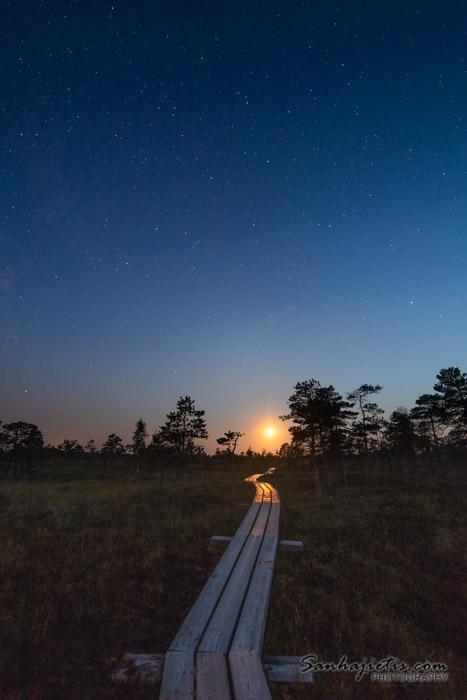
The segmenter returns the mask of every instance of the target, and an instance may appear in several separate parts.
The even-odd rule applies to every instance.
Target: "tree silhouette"
[[[122,454],[125,452],[125,448],[123,444],[122,438],[117,435],[113,433],[108,436],[107,441],[103,444],[101,452],[115,455],[118,454]]]
[[[276,455],[281,459],[294,460],[303,456],[303,451],[301,447],[297,445],[293,446],[287,442],[281,444],[280,448],[276,451]]]
[[[146,423],[140,418],[136,423],[135,432],[134,430],[133,437],[132,450],[136,458],[137,462],[136,467],[136,472],[139,472],[140,461],[140,457],[146,446],[146,438],[148,437],[148,433],[146,429]]]
[[[298,444],[304,446],[307,451],[311,454],[313,461],[316,456],[319,430],[320,415],[319,390],[321,386],[317,380],[312,379],[295,384],[295,393],[288,398],[289,409],[289,413],[279,418],[282,420],[292,420],[295,425],[288,427],[292,437],[292,444]]]
[[[365,453],[368,454],[369,448],[369,437],[375,435],[381,429],[382,425],[381,417],[384,412],[376,403],[367,401],[368,397],[381,391],[382,387],[378,385],[363,384],[352,392],[348,394],[348,399],[353,402],[356,403],[361,417],[359,421],[354,421],[352,425],[352,431],[358,445],[362,440]]]
[[[339,431],[344,429],[347,420],[356,414],[351,410],[353,403],[344,401],[332,385],[323,388],[317,380],[313,379],[296,384],[295,393],[288,399],[290,413],[279,418],[283,420],[292,420],[295,425],[288,428],[292,436],[292,446],[296,445],[302,447],[314,458],[335,443],[336,435]]]
[[[153,438],[153,443],[168,451],[174,452],[180,454],[192,454],[198,451],[194,441],[196,439],[207,439],[208,437],[205,420],[203,418],[205,412],[200,410],[196,410],[194,401],[188,396],[180,397],[177,403],[177,410],[168,414],[166,423],[160,429]]]
[[[81,444],[79,444],[77,440],[64,439],[63,443],[59,444],[57,448],[60,450],[68,453],[75,452],[73,453],[85,451]]]
[[[10,459],[10,475],[15,474],[16,478],[19,478],[22,464],[29,464],[34,457],[39,454],[42,449],[44,444],[43,435],[36,425],[21,421],[2,425],[0,433],[0,441],[3,449],[9,453]]]
[[[413,422],[407,408],[400,407],[392,413],[386,426],[385,438],[389,446],[398,459],[405,459],[409,465],[414,466],[415,460],[415,447],[416,437]]]
[[[439,442],[441,434],[445,425],[445,412],[442,397],[438,394],[422,394],[416,401],[416,406],[411,410],[410,415],[416,422],[419,431],[425,438],[428,443],[429,449],[434,449],[438,466],[441,466]],[[432,465],[431,459],[430,464]]]
[[[465,434],[467,433],[467,374],[461,372],[459,368],[455,367],[451,367],[446,369],[442,369],[437,376],[438,381],[433,388],[440,396],[442,403],[447,424]]]
[[[238,441],[240,437],[244,436],[244,433],[233,431],[229,431],[225,433],[224,432],[224,436],[216,440],[219,445],[226,447],[226,451],[229,453],[234,454]]]
[[[91,454],[95,454],[97,451],[96,445],[94,439],[90,439],[84,447],[84,449],[87,453]]]
[[[335,390],[333,386],[323,387],[315,378],[307,381],[296,383],[295,392],[288,400],[289,414],[280,417],[281,420],[292,420],[294,424],[288,429],[292,436],[291,445],[301,447],[309,454],[313,471],[318,500],[322,497],[317,456],[328,451],[339,451],[343,431],[347,419],[355,415],[351,410],[353,404],[345,401]],[[327,460],[324,465],[327,469]]]
[[[217,439],[218,444],[225,447],[228,454],[230,454],[231,476],[231,494],[232,504],[235,500],[235,466],[234,455],[238,440],[245,434],[238,431],[229,431],[224,433],[224,436]]]
[[[339,450],[342,441],[342,437],[347,428],[347,421],[356,416],[355,412],[351,410],[354,406],[353,402],[345,401],[341,395],[332,386],[319,388],[317,392],[317,398],[320,405],[320,416],[319,427],[321,450],[325,455],[326,452],[333,453]]]

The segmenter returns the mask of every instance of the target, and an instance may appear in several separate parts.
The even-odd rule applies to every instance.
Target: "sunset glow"
[[[189,396],[205,414],[209,437],[201,443],[207,454],[215,454],[218,438],[231,430],[244,433],[235,449],[274,452],[291,439],[291,421],[281,422],[296,384],[313,378],[345,395],[368,381],[384,387],[377,404],[389,414],[399,406],[411,407],[443,366],[457,365],[467,342],[465,280],[465,154],[459,146],[465,97],[464,3],[413,2],[229,3],[173,3],[167,2],[103,3],[67,2],[3,2],[2,11],[5,134],[2,167],[8,174],[3,187],[2,231],[4,332],[2,338],[2,424],[20,420],[36,424],[49,444],[93,439],[99,449],[113,433],[129,446],[138,417],[147,422],[148,443],[181,397]]]

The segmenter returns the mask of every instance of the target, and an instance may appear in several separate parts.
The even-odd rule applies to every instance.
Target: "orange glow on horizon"
[[[255,427],[250,431],[245,430],[247,436],[245,440],[251,446],[253,450],[260,453],[264,450],[275,454],[282,444],[289,440],[287,426],[280,422],[270,418],[257,423]]]

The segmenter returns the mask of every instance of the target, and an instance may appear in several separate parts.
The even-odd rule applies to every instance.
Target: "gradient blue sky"
[[[389,412],[431,390],[439,369],[454,365],[465,369],[467,338],[466,289],[466,110],[467,106],[466,9],[464,2],[402,1],[282,2],[16,1],[2,3],[1,176],[2,322],[2,421],[25,420],[38,424],[48,442],[103,440],[113,431],[128,441],[140,415],[153,433],[181,395],[190,395],[206,414],[212,452],[217,438],[229,428],[247,433],[240,447],[275,448],[287,438],[287,426],[278,422],[296,383],[312,377],[344,394],[365,382],[384,385],[378,403]],[[262,430],[271,421],[280,431],[269,441]]]

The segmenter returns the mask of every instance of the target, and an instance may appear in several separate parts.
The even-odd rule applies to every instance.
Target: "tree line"
[[[413,469],[425,466],[433,473],[436,467],[441,467],[443,460],[465,465],[467,441],[467,375],[455,366],[439,371],[433,389],[434,393],[420,395],[411,411],[402,406],[392,412],[387,421],[383,417],[383,411],[373,399],[383,390],[380,385],[364,384],[348,394],[345,399],[331,386],[324,387],[314,379],[298,383],[288,401],[289,412],[280,419],[293,422],[289,430],[292,440],[281,447],[282,456],[295,457],[309,465],[313,472],[318,499],[321,493],[320,468],[322,466],[329,484],[331,468],[339,467],[346,479],[346,464],[357,458],[362,464]]]
[[[388,421],[383,418],[383,411],[373,399],[383,388],[379,385],[363,384],[343,398],[332,386],[322,387],[318,381],[313,379],[296,384],[294,394],[288,399],[289,413],[281,417],[282,420],[290,420],[294,423],[289,429],[291,436],[290,449],[297,449],[313,458],[319,454],[330,455],[341,452],[366,455],[384,448],[393,450],[403,457],[419,452],[433,452],[438,460],[441,445],[465,448],[467,444],[467,374],[461,372],[459,368],[451,367],[439,371],[433,388],[435,393],[420,395],[411,411],[401,406],[392,412]]]
[[[146,424],[141,417],[136,423],[131,444],[125,445],[121,437],[114,433],[110,434],[102,446],[100,453],[105,457],[131,454],[135,456],[136,471],[139,471],[142,456],[177,455],[203,455],[205,449],[194,440],[208,438],[206,423],[203,417],[206,412],[195,409],[195,401],[188,396],[179,398],[176,410],[167,414],[165,424],[153,433],[151,443],[146,443],[148,436]],[[17,422],[0,424],[0,452],[8,459],[11,475],[18,477],[22,468],[27,468],[44,450],[55,451],[73,456],[87,453],[93,455],[99,452],[93,438],[84,447],[76,440],[66,439],[56,447],[49,445],[45,446],[42,432],[33,424],[19,421]]]
[[[315,475],[318,487],[320,464],[329,474],[329,469],[338,467],[345,476],[345,463],[357,458],[368,463],[376,458],[389,467],[396,463],[412,469],[424,463],[432,470],[441,466],[447,455],[464,464],[467,444],[467,375],[455,366],[439,371],[432,393],[420,395],[411,411],[399,406],[386,420],[375,399],[382,390],[379,384],[363,384],[343,397],[331,386],[322,386],[316,378],[298,382],[288,400],[288,412],[279,418],[292,423],[289,428],[290,441],[283,444],[273,457],[295,463],[309,464]],[[173,455],[194,457],[206,454],[200,441],[208,438],[204,411],[196,409],[194,400],[189,396],[179,398],[175,410],[167,414],[165,423],[149,438],[147,427],[142,418],[136,421],[131,443],[125,446],[122,438],[114,433],[110,434],[99,451],[104,457],[133,454],[137,472],[143,458]],[[10,473],[18,477],[22,468],[27,468],[45,448],[70,455],[99,453],[93,439],[83,446],[75,440],[66,439],[56,448],[44,445],[43,435],[36,425],[20,421],[0,424],[0,451],[4,461],[8,461]],[[222,449],[233,459],[241,432],[229,430],[217,440],[219,453]],[[254,457],[255,453],[250,449],[238,456]]]

